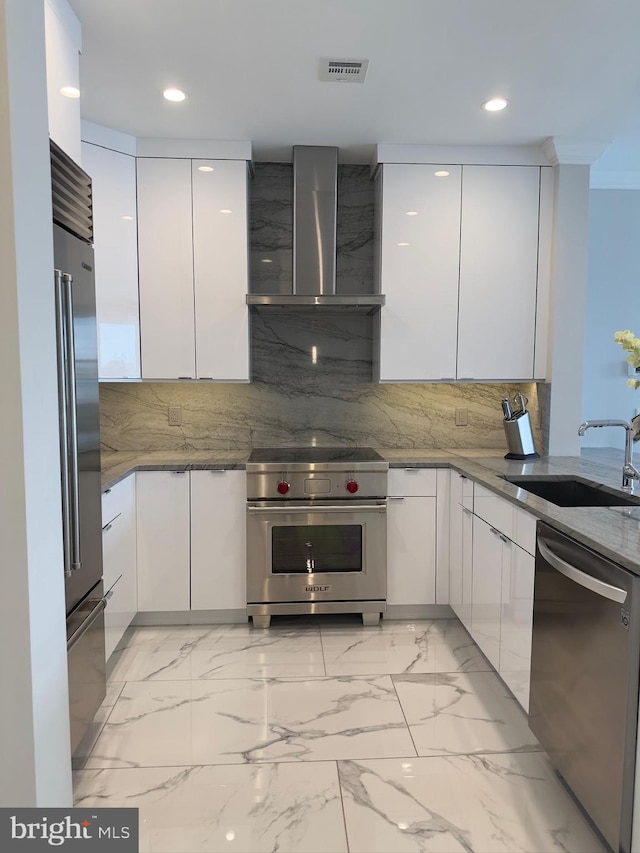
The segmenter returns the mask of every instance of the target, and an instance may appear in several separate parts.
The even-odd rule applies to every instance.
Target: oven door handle
[[[287,514],[308,514],[316,512],[347,513],[353,514],[354,513],[364,512],[369,513],[373,512],[386,513],[387,508],[385,504],[359,505],[354,506],[348,504],[344,506],[330,506],[324,505],[320,506],[300,507],[289,507],[281,505],[277,507],[257,507],[247,506],[247,514],[263,514],[267,513],[280,515]]]

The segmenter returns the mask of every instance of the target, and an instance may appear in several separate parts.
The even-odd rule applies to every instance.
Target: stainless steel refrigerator
[[[72,752],[77,756],[90,741],[94,717],[104,698],[106,687],[104,626],[105,599],[102,578],[101,492],[98,380],[91,181],[88,175],[55,144],[51,142],[54,248],[54,278],[56,312],[64,563]]]

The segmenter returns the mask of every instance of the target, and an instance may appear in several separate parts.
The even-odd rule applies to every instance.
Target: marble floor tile
[[[392,678],[419,756],[541,750],[541,746],[529,729],[526,717],[517,702],[495,674],[488,672],[396,675]]]
[[[574,803],[553,774],[545,757],[540,752],[486,756],[437,757],[400,760],[342,761],[338,763],[345,813],[349,850],[353,853],[523,853],[604,853],[603,848]]]
[[[337,769],[335,762],[283,763],[276,764],[99,770],[83,770],[74,775],[75,805],[91,807],[136,807],[140,809],[140,853],[260,853],[270,851],[281,853],[346,853],[347,849]]]
[[[127,682],[86,764],[86,768],[207,764],[402,756],[415,756],[415,750],[390,676],[364,678],[250,679]]]
[[[379,627],[321,629],[322,642],[327,675],[344,675],[487,671],[492,669],[477,646],[457,620],[431,620],[422,622],[385,622]]]
[[[110,708],[114,706],[121,693],[124,686],[123,682],[110,679],[107,683],[106,688],[106,695],[104,701],[103,699],[102,707],[108,707]]]
[[[111,677],[123,681],[240,678],[256,678],[286,676],[325,676],[325,670],[319,629],[301,630],[294,629],[259,631],[243,626],[221,626],[221,630],[214,629],[186,632],[182,629],[157,636],[136,632],[132,644],[114,653],[116,657]]]

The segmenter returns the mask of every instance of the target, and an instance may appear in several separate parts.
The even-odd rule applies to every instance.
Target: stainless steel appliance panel
[[[71,739],[72,752],[78,759],[83,740],[87,741],[90,748],[92,738],[87,736],[87,732],[91,733],[91,728],[97,709],[104,700],[106,679],[104,613],[106,602],[103,592],[103,586],[101,581],[90,594],[74,612],[67,622],[68,671],[69,683]]]
[[[71,513],[75,504],[78,513],[79,563],[66,579],[66,608],[68,614],[102,578],[101,490],[99,419],[99,390],[98,381],[93,248],[54,224],[54,258],[56,269],[67,277],[63,283],[63,321],[72,318],[72,336],[65,332],[65,340],[74,344],[73,353],[60,342],[64,374],[67,380],[67,412],[61,411],[61,417],[66,414],[67,430],[61,425],[61,440],[66,446],[70,464],[77,451],[77,491],[75,501],[72,493],[69,498]],[[75,487],[75,474],[72,463],[69,475],[71,492]],[[76,405],[70,398],[74,373]],[[74,417],[78,426],[75,435],[70,428]],[[68,536],[73,540],[73,518]],[[65,302],[70,291],[72,304]],[[61,399],[61,409],[66,404]]]
[[[386,600],[386,552],[387,544],[386,501],[345,501],[340,504],[316,500],[312,501],[249,501],[247,507],[247,603]],[[331,547],[338,539],[351,550],[360,542],[362,553],[337,553],[332,566]],[[311,544],[305,549],[294,544],[301,531]],[[288,531],[291,535],[291,548],[281,544]],[[298,560],[299,564],[291,563],[289,572],[284,571],[286,559]],[[339,537],[340,527],[344,530],[345,536]]]
[[[536,557],[529,726],[549,754],[549,758],[614,851],[630,851],[638,704],[638,675],[640,663],[640,579],[546,525],[539,523]]]

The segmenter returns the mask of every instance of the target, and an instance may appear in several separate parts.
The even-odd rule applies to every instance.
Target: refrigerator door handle
[[[66,375],[69,437],[69,465],[71,512],[71,571],[78,571],[81,567],[79,500],[78,429],[77,418],[76,369],[72,291],[73,277],[67,273],[62,273],[62,279],[64,294],[66,357],[67,377]]]
[[[87,617],[75,632],[71,636],[67,642],[67,652],[71,651],[73,648],[91,627],[106,608],[107,600],[106,596],[97,601],[95,606]]]
[[[61,459],[62,505],[64,556],[64,571],[65,577],[70,578],[72,574],[71,561],[71,493],[69,463],[69,450],[67,441],[68,427],[67,381],[66,356],[64,297],[62,277],[62,272],[58,269],[54,270],[55,296],[56,330],[59,413],[61,439],[60,443]]]

